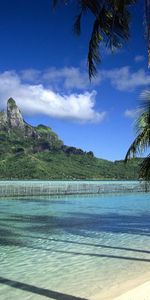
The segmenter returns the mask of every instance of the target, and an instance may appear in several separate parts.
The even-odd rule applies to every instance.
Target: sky
[[[90,82],[88,77],[87,62],[88,43],[92,26],[92,19],[90,15],[84,16],[80,38],[73,33],[73,22],[77,14],[73,1],[68,5],[61,5],[53,12],[50,0],[1,0],[0,19],[0,110],[6,109],[7,98],[14,97],[26,121],[35,126],[42,123],[52,128],[64,142],[65,144],[93,152],[95,156],[113,161],[123,159],[136,133],[134,126],[137,110],[141,93],[150,85],[150,72],[147,66],[147,56],[146,41],[144,37],[144,17],[143,0],[139,0],[132,10],[132,18],[131,35],[129,41],[113,55],[103,45],[100,50],[102,60],[98,68],[97,77]]]

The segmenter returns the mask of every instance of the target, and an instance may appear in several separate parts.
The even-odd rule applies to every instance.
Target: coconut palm
[[[88,54],[88,63],[89,77],[90,79],[96,75],[97,71],[97,65],[100,61],[100,46],[102,43],[113,51],[114,49],[122,47],[124,43],[128,40],[130,34],[131,6],[136,4],[139,0],[77,0],[73,2],[76,4],[78,10],[78,14],[76,17],[74,25],[74,31],[79,35],[81,31],[81,21],[84,14],[91,13],[94,18],[92,31],[89,43]],[[127,153],[125,160],[129,159],[132,155],[134,156],[138,152],[142,152],[147,149],[150,145],[150,90],[145,93],[145,99],[140,110],[139,116],[137,120],[137,136],[136,138],[130,147]],[[145,29],[147,42],[148,56],[148,66],[150,66],[150,0],[143,0],[143,4],[145,8]],[[150,179],[150,154],[145,160],[144,158],[141,168],[140,176],[146,180]],[[61,2],[68,4],[72,0],[52,0],[54,7]]]
[[[150,90],[144,92],[142,96],[143,98],[142,104],[140,109],[139,110],[138,116],[136,122],[137,136],[133,142],[128,150],[126,155],[125,160],[126,161],[133,156],[133,157],[139,153],[143,153],[144,151],[150,147]],[[150,153],[143,161],[141,165],[140,176],[142,178],[146,180],[150,180]]]
[[[74,31],[79,35],[81,31],[81,22],[82,18],[85,14],[90,13],[93,15],[93,24],[91,36],[89,41],[88,54],[88,63],[89,77],[90,79],[96,75],[97,71],[97,65],[100,61],[100,45],[102,44],[114,51],[114,49],[122,47],[124,43],[128,40],[130,31],[131,10],[131,6],[135,4],[139,0],[76,0],[75,3],[77,7],[78,13],[75,20],[74,27]],[[148,45],[148,63],[150,66],[150,0],[143,0],[143,4],[145,7],[145,14],[146,34]],[[61,1],[65,4],[69,4],[72,0],[52,0],[53,6],[55,8]]]

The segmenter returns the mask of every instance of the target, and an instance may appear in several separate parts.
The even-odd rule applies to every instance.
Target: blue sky
[[[92,20],[90,16],[83,20],[82,33],[79,38],[74,35],[72,29],[73,21],[76,14],[73,6],[62,6],[52,13],[51,0],[6,0],[2,0],[0,14],[0,109],[5,108],[8,97],[13,97],[23,113],[25,120],[34,125],[43,123],[51,127],[67,145],[73,145],[87,151],[93,151],[97,157],[113,160],[123,159],[130,144],[135,135],[134,122],[136,111],[139,104],[139,95],[146,89],[150,82],[150,74],[147,67],[146,41],[144,39],[144,20],[143,1],[140,0],[133,10],[133,16],[130,41],[114,55],[101,48],[102,59],[96,79],[90,83],[88,78],[86,61],[88,42],[90,36]]]

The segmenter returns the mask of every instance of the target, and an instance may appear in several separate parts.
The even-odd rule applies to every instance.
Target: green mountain
[[[0,112],[0,179],[137,179],[138,177],[139,166],[142,160],[138,159],[132,159],[126,164],[122,161],[117,161],[113,162],[96,158],[91,151],[87,152],[77,148],[64,145],[63,141],[61,141],[56,133],[52,131],[52,129],[44,125],[40,125],[34,127],[25,122],[20,111],[15,102],[11,97],[7,103],[7,111]]]

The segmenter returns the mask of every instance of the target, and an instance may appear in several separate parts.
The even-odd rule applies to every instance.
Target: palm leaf
[[[139,115],[136,121],[136,126],[137,136],[129,148],[126,155],[125,160],[126,161],[133,156],[133,157],[138,153],[144,152],[150,145],[150,91],[145,91],[142,95],[142,99],[144,96],[144,99],[142,103],[139,111]]]
[[[137,136],[131,145],[128,150],[125,159],[125,163],[129,158],[133,157],[138,153],[143,153],[146,149],[150,147],[150,90],[146,90],[142,95],[143,100],[139,111],[139,115],[136,121]],[[148,155],[147,158],[143,159],[143,162],[141,166],[140,173],[140,177],[145,179],[146,181],[150,179],[150,155]]]
[[[59,4],[59,0],[52,0],[52,7],[54,8]]]
[[[68,4],[69,0],[52,0],[52,7],[55,9],[59,4],[59,3],[63,2],[61,3]]]
[[[150,129],[149,131],[146,127],[142,132],[143,133],[139,134],[129,148],[125,157],[125,162],[133,156],[134,158],[138,153],[140,154],[144,152],[142,151],[145,151],[150,145]]]
[[[87,12],[93,15],[94,18],[92,30],[91,37],[89,41],[88,58],[89,79],[96,75],[97,64],[101,61],[99,47],[102,41],[103,41],[105,45],[111,49],[112,51],[117,48],[120,48],[123,44],[129,37],[130,10],[129,9],[132,4],[135,4],[136,0],[103,0],[105,1],[99,0],[76,0],[75,3],[78,10],[79,11],[75,19],[74,26],[74,32],[79,35],[81,31],[81,21],[83,13]],[[71,3],[71,1],[59,0],[52,0],[53,7],[56,7],[60,2],[67,3]]]
[[[125,14],[124,12],[122,19],[120,16],[117,11],[109,11],[103,6],[100,11],[94,23],[91,38],[89,44],[88,59],[89,77],[90,79],[96,75],[96,69],[97,65],[100,61],[100,56],[99,47],[101,42],[104,41],[104,42],[112,51],[117,48],[121,47],[123,41],[128,39],[129,35],[128,20],[128,15],[126,12],[126,17],[125,19]]]
[[[146,180],[146,181],[150,181],[150,153],[143,161],[141,165],[140,172],[139,176],[141,177],[139,178]]]
[[[93,15],[97,17],[101,8],[102,4],[102,1],[96,0],[92,1],[94,0],[77,0],[76,2],[77,4],[77,8],[78,6],[80,10],[83,11],[87,11],[87,10],[91,12]]]
[[[80,35],[81,31],[81,24],[82,12],[78,14],[75,21],[74,26],[74,32],[78,35]]]
[[[99,22],[97,19],[94,23],[93,30],[91,37],[91,39],[89,43],[88,59],[88,63],[89,77],[90,79],[95,76],[97,72],[96,67],[96,65],[100,62],[99,47],[100,42],[103,41],[103,38],[100,32],[99,27]]]

